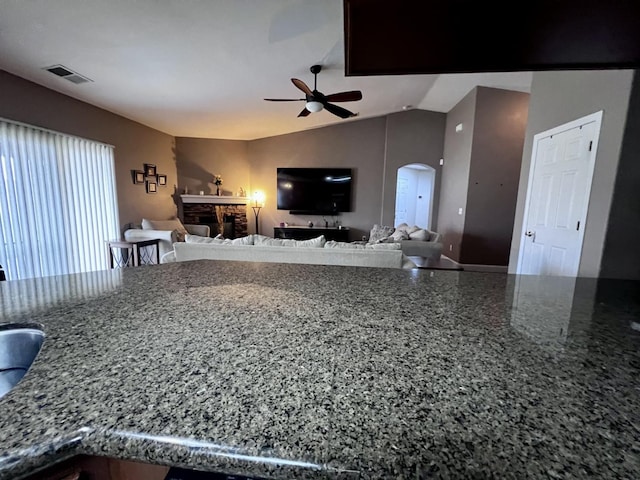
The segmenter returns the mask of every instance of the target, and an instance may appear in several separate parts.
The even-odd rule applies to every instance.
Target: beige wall
[[[437,231],[443,235],[444,248],[443,254],[459,262],[464,228],[467,200],[467,192],[471,158],[477,89],[473,89],[470,93],[461,100],[447,115],[444,142],[444,164],[442,171],[441,191],[438,216]],[[458,124],[462,124],[462,132],[456,132],[455,129]],[[461,216],[458,212],[459,208],[463,208]]]
[[[633,75],[632,70],[607,70],[603,71],[566,71],[534,73],[529,106],[529,118],[526,131],[509,266],[509,273],[516,273],[521,240],[522,227],[534,135],[598,111],[604,111],[586,222],[583,246],[578,276],[597,277],[600,269],[605,235],[607,228],[620,152],[627,113]]]
[[[115,165],[120,224],[122,229],[128,222],[139,223],[143,217],[159,219],[168,218],[178,213],[173,199],[174,187],[177,183],[176,165],[173,152],[174,146],[173,137],[138,123],[25,80],[0,70],[0,117],[33,125],[114,145]],[[144,163],[156,164],[158,173],[167,174],[167,187],[158,187],[158,194],[147,194],[143,184],[133,185],[131,169],[142,170]],[[79,84],[78,89],[87,87]]]
[[[190,194],[196,194],[203,190],[205,194],[216,194],[216,187],[213,181],[214,175],[221,174],[223,181],[222,188],[224,195],[236,195],[241,187],[248,191],[250,184],[250,167],[248,159],[247,141],[176,137],[176,149],[178,184],[179,193],[183,193],[186,186]]]
[[[387,115],[386,144],[384,166],[383,203],[382,224],[393,226],[395,217],[395,205],[398,168],[411,163],[418,163],[432,166],[435,171],[433,215],[431,221],[434,228],[437,223],[440,193],[441,171],[440,160],[443,156],[444,144],[444,133],[446,118],[446,114],[422,110],[412,110],[405,112]]]
[[[471,264],[507,266],[509,259],[525,132],[527,121],[529,94],[492,88],[478,87],[477,91],[473,138],[467,195],[467,200],[461,259],[461,263]]]
[[[444,237],[444,254],[460,263],[468,264],[506,266],[508,262],[523,146],[525,128],[527,122],[528,94],[493,88],[476,87],[447,114],[445,140],[445,158],[438,230]],[[456,133],[456,127],[461,124],[463,129]]]
[[[640,184],[640,121],[640,75],[634,76],[619,164],[616,179],[600,273],[600,277],[621,279],[640,280],[640,220],[640,202],[638,192]]]
[[[351,228],[351,240],[360,239],[362,235],[368,235],[373,224],[380,222],[382,206],[382,194],[386,120],[384,116],[370,119],[352,121],[316,129],[252,141],[248,142],[248,155],[251,168],[251,191],[260,190],[266,194],[265,206],[260,216],[260,233],[272,235],[274,226],[281,222],[287,222],[294,225],[306,225],[309,220],[322,225],[324,217],[315,215],[290,215],[288,211],[276,210],[276,167],[347,167],[353,169],[354,177],[352,192],[352,212],[346,212],[337,217],[346,226]],[[329,222],[333,221],[333,217],[325,217]]]

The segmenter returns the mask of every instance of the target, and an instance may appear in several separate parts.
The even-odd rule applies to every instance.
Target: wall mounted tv
[[[330,215],[351,211],[352,170],[348,168],[277,168],[277,209],[282,210],[288,210],[293,214],[307,214]]]

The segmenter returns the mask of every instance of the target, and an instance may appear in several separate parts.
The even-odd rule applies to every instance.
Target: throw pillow
[[[232,240],[231,243],[234,245],[254,245],[254,242],[253,235],[247,235],[249,236],[237,238]]]
[[[408,235],[411,240],[425,241],[429,241],[430,235],[427,231],[423,229],[419,229]]]
[[[254,234],[253,238],[254,240],[254,245],[269,245],[271,240],[274,238],[259,234]]]
[[[402,223],[396,227],[396,231],[400,230],[405,231],[406,231],[411,227],[406,223]]]
[[[168,220],[150,220],[143,217],[142,224],[142,229],[147,230],[154,230],[175,231],[176,233],[177,241],[181,242],[186,240],[184,239],[188,233],[181,221],[177,218],[172,219]]]
[[[394,227],[384,226],[379,225],[375,223],[372,229],[371,228],[369,239],[369,243],[377,243],[385,239],[391,235],[395,231]]]
[[[185,242],[188,243],[212,244],[217,244],[219,245],[229,243],[229,245],[231,241],[225,239],[220,235],[214,238],[195,235],[187,234],[185,237]]]
[[[409,239],[409,234],[404,229],[400,229],[400,227],[398,227],[394,233],[389,237],[394,242],[402,242],[400,241],[405,240]]]
[[[410,235],[415,232],[421,229],[420,228],[420,227],[414,225],[414,226],[406,228],[406,232]]]
[[[324,235],[311,239],[305,240],[292,240],[293,244],[286,246],[302,247],[319,248],[323,248],[326,242]]]

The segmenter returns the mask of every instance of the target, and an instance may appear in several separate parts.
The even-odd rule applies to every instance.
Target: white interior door
[[[535,136],[534,141],[528,191],[523,228],[523,235],[517,273],[540,275],[577,276],[580,260],[589,197],[602,112],[594,114]]]
[[[409,223],[408,213],[409,207],[409,180],[406,176],[401,176],[401,172],[398,171],[396,190],[396,199],[395,212],[394,227],[403,223]]]

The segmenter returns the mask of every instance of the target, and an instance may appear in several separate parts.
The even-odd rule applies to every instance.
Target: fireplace
[[[202,195],[181,195],[182,205],[183,223],[188,224],[193,224],[206,225],[210,227],[212,238],[221,233],[226,238],[234,238],[248,235],[246,209],[247,199],[243,197],[233,197]]]

